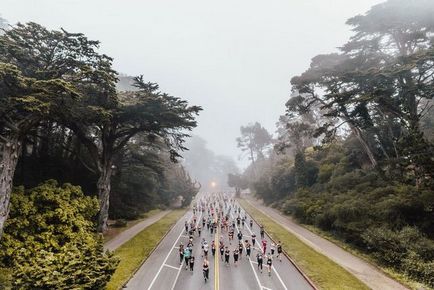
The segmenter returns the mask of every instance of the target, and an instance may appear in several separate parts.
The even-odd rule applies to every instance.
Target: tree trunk
[[[100,176],[97,183],[98,195],[99,202],[100,208],[98,220],[98,232],[104,233],[107,229],[107,224],[109,212],[109,200],[111,188],[111,183],[112,165],[110,161],[106,161],[101,167]]]
[[[358,140],[362,146],[369,159],[371,163],[371,167],[374,168],[378,165],[377,161],[371,149],[368,144],[364,138],[360,129],[354,126],[352,126],[350,125],[352,131],[355,135]]]
[[[14,174],[18,160],[19,153],[21,152],[21,142],[16,138],[12,138],[3,143],[1,150],[2,150],[0,158],[1,158],[0,163],[0,239],[2,235],[5,223],[7,219],[9,213],[10,203],[10,198],[13,185],[13,180]]]

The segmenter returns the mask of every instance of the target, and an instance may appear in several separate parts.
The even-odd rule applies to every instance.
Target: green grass
[[[372,257],[362,252],[356,248],[335,237],[335,236],[312,225],[301,224],[301,226],[331,242],[354,255],[364,260],[375,267],[380,271],[381,271],[391,278],[396,280],[405,286],[411,289],[417,290],[418,289],[430,289],[434,290],[434,288],[428,286],[416,281],[405,275],[391,268],[386,267],[379,265],[377,261]]]
[[[361,289],[370,289],[368,287],[349,272],[337,264],[327,257],[311,248],[300,240],[294,235],[268,217],[244,200],[239,200],[240,203],[249,214],[254,217],[256,221],[263,225],[270,236],[276,240],[280,240],[285,251],[314,283],[319,289],[331,289],[335,290],[346,289],[356,290]]]
[[[116,227],[110,226],[108,230],[104,235],[104,243],[108,242],[109,241],[124,231],[128,229],[146,219],[162,211],[159,209],[154,209],[149,211],[144,214],[138,219],[136,220],[128,221],[126,226],[120,227]]]
[[[181,217],[185,214],[186,210],[183,209],[179,210],[175,210],[169,213],[155,223],[146,228],[130,240],[115,250],[114,254],[121,260],[115,272],[107,286],[107,290],[115,290],[119,289],[126,283],[137,268],[141,265],[143,261],[147,259],[152,251],[161,239]]]

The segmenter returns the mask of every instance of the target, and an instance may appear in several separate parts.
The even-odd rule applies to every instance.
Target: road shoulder
[[[314,249],[332,260],[362,281],[372,289],[397,290],[409,289],[392,279],[375,267],[362,259],[357,257],[338,246],[303,227],[294,222],[290,217],[285,216],[276,210],[265,206],[258,201],[251,198],[245,200],[251,205],[264,214],[272,219],[305,243]]]

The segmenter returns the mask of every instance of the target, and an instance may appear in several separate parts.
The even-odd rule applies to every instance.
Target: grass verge
[[[374,258],[366,254],[354,247],[337,238],[329,233],[318,228],[312,225],[300,224],[302,226],[312,232],[331,242],[340,247],[346,251],[362,259],[384,273],[384,274],[397,281],[408,288],[416,290],[421,289],[434,290],[434,288],[428,286],[414,280],[403,274],[398,272],[392,268],[385,267],[380,265]]]
[[[146,228],[130,240],[114,251],[115,256],[119,258],[120,262],[115,272],[107,286],[107,290],[116,290],[121,288],[130,278],[143,261],[146,260],[162,238],[172,227],[185,213],[186,209],[182,209],[178,210],[175,210],[169,213],[155,223]]]
[[[283,227],[268,217],[244,200],[238,200],[243,208],[260,223],[263,224],[268,233],[273,239],[281,241],[284,250],[313,282],[319,289],[351,289],[357,290],[361,289],[366,290],[370,288],[367,286],[345,269],[322,254],[316,251],[301,241],[296,236],[289,232]]]
[[[126,225],[122,227],[117,227],[109,226],[109,228],[105,234],[104,235],[104,243],[108,242],[109,241],[122,232],[128,229],[146,219],[162,211],[159,209],[154,209],[147,212],[140,217],[140,218],[136,220],[129,221],[128,220]]]

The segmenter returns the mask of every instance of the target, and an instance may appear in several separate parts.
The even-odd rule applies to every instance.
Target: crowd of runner
[[[209,260],[216,258],[216,253],[220,253],[220,258],[228,267],[232,262],[236,267],[243,259],[243,254],[248,262],[249,260],[256,261],[258,270],[262,273],[264,266],[270,276],[274,259],[282,260],[282,246],[280,241],[276,243],[272,242],[268,249],[268,243],[265,237],[265,231],[263,225],[259,226],[260,240],[253,231],[254,225],[253,220],[248,218],[246,214],[235,202],[235,200],[226,195],[220,194],[216,195],[210,195],[199,200],[193,205],[193,215],[189,221],[185,220],[185,234],[187,238],[186,242],[181,242],[179,246],[179,261],[180,265],[185,264],[185,269],[190,270],[193,274],[196,258],[194,255],[193,247],[196,245],[201,247],[202,268],[205,282],[209,279]],[[243,235],[243,230],[248,226],[251,233],[248,238]],[[220,234],[217,242],[215,234],[218,229]],[[223,238],[227,235],[227,241]],[[210,238],[208,243],[206,236]]]

